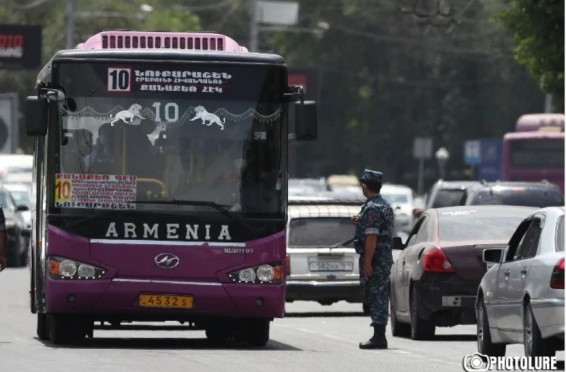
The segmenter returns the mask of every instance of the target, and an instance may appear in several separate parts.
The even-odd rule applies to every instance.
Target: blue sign
[[[481,145],[479,140],[471,140],[469,141],[465,141],[464,150],[464,160],[466,164],[474,166],[480,164],[481,160]]]
[[[495,181],[502,179],[502,152],[503,144],[502,139],[492,138],[487,138],[479,140],[480,144],[481,159],[478,165],[476,174],[478,180]]]

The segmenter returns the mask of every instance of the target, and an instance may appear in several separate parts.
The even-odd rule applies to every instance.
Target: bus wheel
[[[49,339],[49,329],[48,318],[46,314],[38,312],[37,315],[37,335],[40,340],[45,340]]]
[[[251,319],[249,321],[247,335],[247,340],[250,346],[255,347],[261,347],[265,346],[269,339],[270,331],[270,319]]]
[[[225,327],[219,326],[210,326],[206,328],[205,332],[206,336],[209,341],[210,342],[215,345],[225,345],[228,341],[229,338],[227,330],[223,328]]]
[[[49,337],[54,344],[72,344],[79,343],[84,340],[87,332],[87,325],[85,321],[79,317],[68,315],[56,314],[58,315],[50,315],[48,319],[49,323]]]

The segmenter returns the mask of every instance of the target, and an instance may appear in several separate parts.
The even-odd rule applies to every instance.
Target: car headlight
[[[285,276],[284,266],[278,262],[277,264],[265,264],[247,268],[229,273],[228,275],[233,282],[255,284],[274,284],[281,283]]]
[[[104,269],[85,263],[78,261],[60,257],[52,256],[48,258],[49,273],[52,278],[61,279],[72,279],[85,280],[100,279],[107,273]]]

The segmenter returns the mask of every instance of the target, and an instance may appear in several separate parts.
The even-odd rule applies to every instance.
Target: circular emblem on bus
[[[172,269],[178,266],[180,262],[180,261],[179,257],[173,254],[167,253],[161,253],[156,256],[154,260],[157,266],[161,268],[168,269]]]

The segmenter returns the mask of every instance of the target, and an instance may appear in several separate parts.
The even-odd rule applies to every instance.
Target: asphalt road
[[[358,343],[370,337],[369,318],[361,313],[361,305],[341,302],[330,306],[323,306],[309,302],[287,303],[287,316],[272,323],[270,341],[264,349],[249,349],[236,346],[225,348],[213,347],[208,343],[203,331],[186,331],[174,323],[166,324],[168,330],[163,330],[162,325],[149,327],[144,324],[136,324],[125,330],[113,330],[95,329],[93,339],[87,339],[83,345],[71,347],[56,347],[38,340],[35,333],[35,315],[30,313],[28,303],[28,281],[29,273],[27,269],[9,269],[0,273],[0,372],[52,371],[119,372],[130,371],[167,372],[186,371],[259,371],[410,371],[427,372],[462,371],[462,357],[476,351],[475,326],[461,326],[437,329],[437,337],[430,341],[418,341],[392,337],[388,329],[389,350],[359,350]],[[522,355],[522,345],[509,346],[507,355]],[[557,357],[564,360],[562,351]]]

